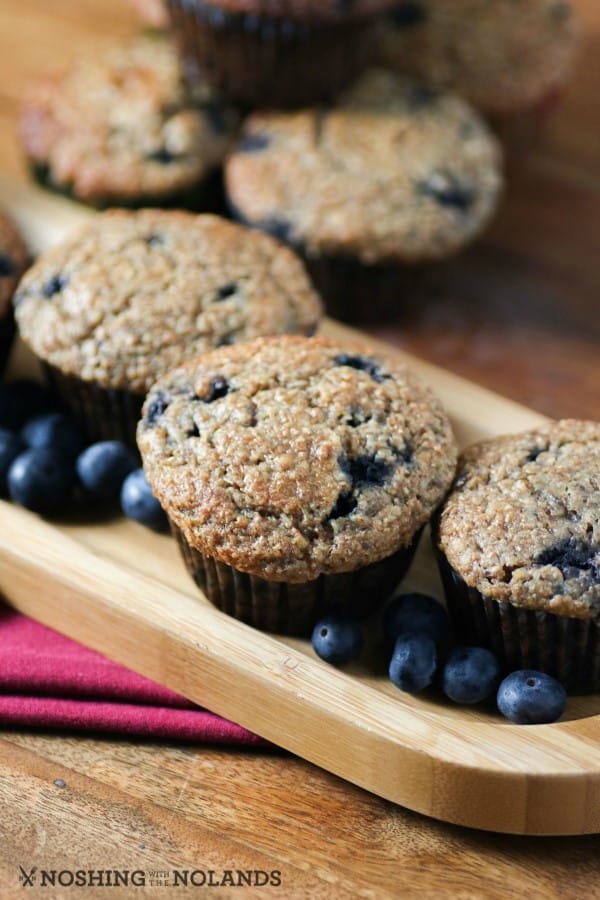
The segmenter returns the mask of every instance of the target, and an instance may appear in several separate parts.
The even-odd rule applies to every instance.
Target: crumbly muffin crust
[[[151,488],[191,546],[236,569],[267,580],[303,583],[325,574],[354,571],[408,546],[446,492],[455,471],[456,453],[452,430],[438,400],[406,367],[367,348],[324,339],[283,336],[219,349],[164,376],[149,393],[138,429],[138,443]]]
[[[329,110],[306,110],[294,113],[256,113],[247,120],[240,142],[225,165],[228,196],[241,219],[280,236],[310,256],[330,255],[357,258],[365,264],[422,262],[448,257],[474,238],[487,223],[495,209],[502,183],[500,171],[501,150],[484,123],[460,97],[435,92],[383,70],[371,70],[343,96],[337,106]]]
[[[28,258],[28,251],[14,223],[5,215],[0,212],[0,318],[4,317],[10,310],[10,302],[20,277],[27,266]]]
[[[230,145],[237,122],[237,115],[220,103],[211,88],[197,80],[192,88],[183,80],[175,48],[168,37],[143,37],[105,48],[93,57],[78,56],[65,71],[44,76],[32,84],[24,100],[20,123],[20,131],[25,151],[32,162],[43,169],[54,186],[68,190],[77,198],[94,203],[140,202],[144,197],[167,198],[194,186],[219,165]]]
[[[574,8],[570,0],[418,0],[418,2],[398,2],[382,38],[380,58],[383,64],[432,84],[452,88],[488,113],[507,113],[531,107],[564,82],[569,72],[576,47],[578,30]]]
[[[111,210],[97,215],[61,244],[40,257],[22,281],[15,297],[16,319],[22,337],[38,357],[65,373],[107,387],[143,394],[158,377],[171,368],[214,347],[278,332],[314,332],[322,309],[302,264],[292,251],[270,237],[212,215],[196,215],[181,211],[148,210],[136,211]]]
[[[600,423],[570,420],[562,420],[537,429],[480,443],[468,448],[460,459],[455,484],[440,514],[436,542],[452,568],[472,587],[485,597],[508,602],[517,607],[539,610],[569,617],[600,619]]]

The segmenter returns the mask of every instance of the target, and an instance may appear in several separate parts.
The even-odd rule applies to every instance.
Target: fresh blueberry
[[[461,213],[468,213],[476,199],[473,187],[465,183],[450,171],[444,170],[437,170],[419,185],[420,193],[436,201],[440,206],[452,209]]]
[[[19,431],[27,420],[48,410],[53,406],[46,390],[37,382],[27,379],[20,379],[0,385],[0,427],[6,428],[13,431]]]
[[[169,406],[170,400],[165,393],[161,391],[158,391],[152,395],[146,408],[145,421],[148,426],[152,426],[156,424],[159,419]]]
[[[138,468],[128,474],[123,482],[120,494],[121,507],[124,515],[153,530],[158,531],[165,530],[167,522],[166,516],[158,501],[153,495],[142,468]]]
[[[139,466],[139,461],[135,453],[119,441],[112,440],[94,443],[85,449],[76,460],[76,470],[80,480],[86,489],[99,498],[108,500],[119,497],[122,485],[127,475]]]
[[[15,458],[8,471],[7,482],[9,496],[17,503],[33,511],[46,515],[58,514],[66,509],[72,500],[76,477],[75,468],[71,460],[55,448],[42,446],[28,449]]]
[[[571,536],[544,550],[533,560],[536,565],[550,565],[559,569],[565,579],[578,578],[585,572],[589,572],[591,577],[595,582],[600,581],[600,565],[597,561],[600,553],[600,547],[596,544]]]
[[[361,626],[358,621],[349,617],[338,615],[331,615],[317,622],[312,633],[312,647],[319,657],[332,664],[343,664],[357,658],[361,651],[363,639]]]
[[[224,377],[220,376],[216,376],[211,379],[207,392],[199,399],[206,403],[211,403],[226,396],[230,390],[230,385]]]
[[[496,692],[500,678],[500,669],[497,659],[490,650],[480,647],[457,647],[452,650],[448,656],[442,674],[442,687],[445,694],[456,703],[467,705],[479,703],[489,697]]]
[[[350,479],[351,487],[342,491],[339,495],[327,518],[329,521],[351,515],[358,505],[358,501],[355,495],[356,490],[370,487],[383,485],[393,470],[393,466],[386,461],[371,455],[363,455],[355,457],[340,457],[338,463],[342,472]]]
[[[68,457],[75,458],[81,451],[85,445],[85,439],[79,428],[65,413],[55,412],[34,417],[26,423],[21,431],[21,436],[27,446],[33,448],[50,447],[60,451]]]
[[[424,633],[407,633],[397,637],[389,666],[389,678],[400,690],[413,694],[422,691],[431,684],[437,670],[438,662],[437,651],[435,643],[431,637]]]
[[[360,371],[364,371],[372,377],[375,382],[380,383],[389,378],[390,376],[383,372],[379,365],[367,357],[345,353],[341,353],[334,360],[335,364],[339,366],[346,366]]]
[[[560,718],[565,709],[567,698],[565,689],[558,680],[544,673],[532,670],[518,670],[507,676],[500,684],[497,695],[497,705],[499,710],[505,717],[518,724],[545,724],[554,722]]]
[[[20,437],[13,432],[0,427],[0,495],[5,495],[7,490],[7,473],[14,459],[26,448]]]
[[[394,642],[401,635],[408,632],[421,633],[430,636],[437,646],[442,646],[448,642],[450,631],[450,625],[448,616],[443,606],[431,596],[419,593],[410,593],[396,596],[389,604],[385,610],[382,623],[384,635],[389,641]]]
[[[353,488],[360,488],[372,486],[382,486],[392,473],[393,467],[389,462],[371,454],[366,454],[361,456],[351,457],[341,457],[338,461],[341,470],[350,480]]]
[[[52,298],[55,294],[62,292],[64,288],[68,286],[69,282],[69,277],[63,274],[55,274],[43,284],[42,289],[43,296],[48,299]]]
[[[236,148],[238,152],[249,153],[260,152],[271,144],[271,138],[267,135],[259,133],[249,133],[241,138]]]
[[[221,302],[236,294],[238,290],[238,285],[234,282],[229,282],[217,288],[216,297],[217,302]]]
[[[145,159],[149,161],[156,162],[162,165],[168,165],[174,162],[179,157],[166,147],[161,147],[149,152],[145,155]]]
[[[340,492],[336,501],[327,518],[329,521],[349,516],[356,509],[358,502],[352,490]]]

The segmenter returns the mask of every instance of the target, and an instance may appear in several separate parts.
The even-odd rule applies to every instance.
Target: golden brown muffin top
[[[409,546],[449,487],[455,471],[456,450],[450,424],[438,400],[404,365],[364,345],[324,339],[283,336],[222,348],[167,374],[149,392],[138,429],[138,444],[152,490],[191,546],[243,572],[274,581],[307,582],[323,574],[353,571]]]
[[[562,420],[533,430],[479,443],[467,449],[460,459],[455,484],[442,510],[436,540],[451,566],[467,584],[485,596],[523,608],[536,609],[571,617],[600,619],[600,422]]]
[[[478,235],[494,213],[502,183],[500,147],[478,115],[458,96],[436,92],[382,70],[371,70],[343,95],[335,109],[282,113],[256,112],[247,121],[240,141],[225,165],[228,196],[241,219],[278,235],[310,256],[328,255],[354,257],[367,264],[394,262],[415,263],[449,257]]]
[[[42,168],[51,184],[69,191],[78,199],[97,204],[140,203],[145,198],[167,198],[196,184],[220,164],[230,145],[237,122],[237,115],[221,105],[213,90],[197,81],[192,89],[183,80],[175,48],[169,38],[144,36],[105,48],[93,55],[80,55],[63,71],[41,77],[32,83],[25,97],[21,113],[20,130],[25,151],[33,163]]]
[[[22,281],[15,298],[17,324],[23,338],[37,356],[64,372],[103,386],[144,393],[161,374],[186,360],[219,346],[269,334],[291,332],[312,333],[317,325],[322,307],[300,260],[289,249],[268,236],[215,216],[163,210],[113,211],[98,214],[59,245],[40,257]]]

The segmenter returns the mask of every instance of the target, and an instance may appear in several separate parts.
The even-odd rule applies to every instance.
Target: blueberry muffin
[[[212,89],[198,80],[192,90],[183,80],[174,46],[167,37],[143,37],[103,49],[94,56],[78,56],[64,71],[43,77],[31,84],[23,103],[20,121],[20,132],[24,150],[37,174],[49,186],[67,192],[75,198],[98,207],[110,206],[170,205],[219,211],[222,205],[218,171],[232,140],[237,123],[237,114],[221,103]]]
[[[28,253],[24,243],[12,221],[0,212],[0,375],[4,371],[8,358],[14,334],[14,321],[11,301],[19,279],[27,266],[28,258]]]
[[[45,365],[50,379],[91,439],[117,438],[135,445],[135,429],[145,393],[158,377],[184,361],[217,347],[268,334],[297,332],[310,335],[316,328],[322,307],[297,256],[272,238],[215,216],[163,210],[117,211],[102,212],[59,245],[40,257],[22,281],[15,297],[17,325],[24,340]]]
[[[240,220],[280,237],[304,255],[331,314],[348,321],[397,313],[404,299],[406,277],[425,264],[449,258],[479,236],[495,211],[502,183],[500,146],[478,115],[459,97],[427,88],[383,70],[371,70],[343,96],[336,107],[292,112],[257,112],[247,119],[239,142],[225,164],[226,192],[231,209]]]
[[[460,457],[457,478],[436,523],[435,538],[450,611],[460,634],[468,641],[488,644],[497,654],[507,670],[524,668],[544,671],[559,678],[570,691],[600,691],[600,423],[564,420],[520,434],[501,437],[472,446]]]
[[[384,32],[380,53],[382,64],[436,86],[454,89],[500,124],[525,127],[528,120],[533,128],[550,108],[569,74],[577,41],[578,30],[574,8],[570,0],[421,0],[397,3]]]
[[[364,346],[317,338],[278,336],[218,349],[167,374],[150,390],[138,429],[138,444],[151,488],[168,514],[190,572],[212,602],[226,612],[257,627],[278,632],[306,634],[322,614],[335,611],[365,616],[387,598],[408,567],[420,532],[452,482],[456,459],[455,443],[447,417],[432,393],[404,366]]]
[[[360,73],[374,55],[383,13],[390,10],[394,0],[352,0],[346,3],[335,0],[168,0],[174,35],[179,43],[186,70],[192,79],[198,71],[219,89],[246,105],[281,108],[304,105],[328,100]]]

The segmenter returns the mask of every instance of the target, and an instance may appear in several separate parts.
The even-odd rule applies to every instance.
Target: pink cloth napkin
[[[0,603],[0,724],[85,731],[237,745],[272,746],[247,730],[201,708],[173,692],[109,660]]]

